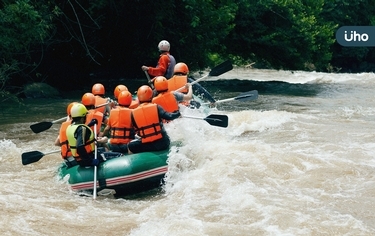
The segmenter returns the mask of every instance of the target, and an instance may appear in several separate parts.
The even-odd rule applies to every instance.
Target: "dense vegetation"
[[[21,85],[30,82],[46,82],[63,89],[77,88],[98,77],[113,79],[124,77],[139,77],[144,76],[139,68],[143,65],[155,65],[158,57],[157,45],[160,40],[165,39],[171,43],[171,52],[177,60],[187,63],[191,70],[205,69],[227,58],[231,58],[237,64],[249,64],[255,62],[254,67],[293,70],[311,70],[333,72],[362,72],[375,70],[375,48],[346,48],[336,44],[335,33],[340,26],[357,25],[375,25],[375,0],[263,0],[162,0],[123,1],[107,0],[69,0],[65,1],[49,0],[3,0],[0,6],[0,97],[2,101],[22,91]]]

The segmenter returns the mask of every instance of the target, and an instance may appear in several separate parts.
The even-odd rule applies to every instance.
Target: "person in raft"
[[[101,112],[95,109],[95,100],[96,102],[95,95],[93,94],[88,92],[83,95],[81,99],[81,103],[85,106],[88,112],[86,119],[86,126],[94,118],[98,120],[97,129],[97,133],[99,136],[101,129],[102,131],[102,125],[106,124],[108,121],[108,116],[103,116],[105,115]]]
[[[59,134],[55,140],[55,146],[60,146],[61,150],[61,156],[65,163],[68,167],[71,167],[77,164],[75,160],[72,155],[68,141],[67,137],[66,132],[67,127],[70,125],[72,120],[71,115],[71,109],[73,105],[77,103],[78,102],[71,102],[67,107],[67,120],[61,124],[60,131],[59,129]]]
[[[105,89],[104,85],[100,83],[97,83],[92,86],[92,92],[90,93],[94,94],[95,98],[95,109],[99,111],[105,115],[103,116],[108,116],[112,107],[114,106],[114,102],[110,99],[111,98],[105,97]]]
[[[159,52],[161,53],[156,67],[152,67],[143,65],[141,68],[143,71],[147,71],[147,72],[151,77],[162,76],[166,77],[168,79],[172,77],[175,65],[176,65],[176,61],[174,57],[170,54],[170,44],[167,40],[163,40],[159,42],[158,47]]]
[[[188,83],[184,85],[187,92],[187,94],[182,93],[177,91],[169,91],[168,85],[169,87],[168,81],[165,77],[161,76],[159,76],[155,78],[154,83],[155,88],[158,93],[158,95],[152,99],[152,103],[155,103],[163,107],[164,110],[168,112],[174,112],[178,110],[179,110],[179,108],[178,104],[183,101],[188,102],[192,99],[192,84]]]
[[[180,62],[175,65],[173,77],[168,80],[168,91],[174,91],[178,90],[181,92],[186,94],[189,91],[185,88],[187,87],[183,88],[187,83],[192,83],[195,81],[191,78],[189,78],[188,73],[189,75],[189,70],[188,66],[184,63]],[[196,94],[200,94],[201,95],[212,103],[216,102],[208,92],[207,90],[197,83],[193,85],[193,88]],[[197,109],[202,105],[197,101],[193,100],[192,98],[189,102],[185,101],[181,103],[186,106],[190,106],[190,108],[197,108]]]
[[[162,119],[168,120],[172,120],[180,117],[180,112],[178,111],[171,113],[167,112],[159,105],[152,103],[153,92],[150,86],[144,85],[138,89],[137,94],[140,105],[132,111],[131,116],[132,124],[135,129],[136,134],[141,138],[135,139],[128,143],[128,148],[130,153],[135,153],[153,151],[159,151],[168,149],[170,144],[170,140],[168,135],[163,125]]]
[[[110,133],[110,139],[109,141],[111,151],[127,154],[128,152],[127,144],[135,138],[135,133],[131,123],[131,115],[132,109],[129,108],[132,102],[132,94],[128,91],[121,91],[117,97],[118,105],[111,110],[108,122],[106,127],[103,132],[103,135],[107,135]]]
[[[114,90],[115,103],[116,105],[111,108],[114,109],[118,104],[118,98],[119,94],[123,91],[128,91],[128,88],[124,85],[120,84],[116,86]],[[132,100],[130,106],[129,104],[129,108],[131,108],[132,109],[137,107],[138,105],[138,101],[136,100]]]
[[[98,154],[95,160],[95,142],[102,143],[108,143],[108,137],[99,137],[95,140],[95,135],[93,130],[89,127],[99,122],[94,118],[87,126],[85,123],[88,111],[84,105],[80,103],[77,103],[72,106],[71,111],[72,123],[67,127],[66,132],[67,137],[70,148],[72,155],[81,167],[93,166],[97,166],[100,162],[105,160],[103,155]]]

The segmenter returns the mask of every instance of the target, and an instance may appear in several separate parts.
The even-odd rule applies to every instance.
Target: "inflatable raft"
[[[123,155],[108,160],[100,164],[97,169],[97,182],[96,184],[98,192],[104,189],[112,189],[116,191],[116,195],[128,195],[149,190],[158,187],[162,184],[164,177],[168,170],[167,161],[169,150],[164,151],[152,152],[146,152],[128,155]],[[94,185],[94,167],[84,167],[76,166],[69,168],[63,163],[59,168],[58,172],[61,179],[67,181],[72,190],[76,192],[92,192]]]

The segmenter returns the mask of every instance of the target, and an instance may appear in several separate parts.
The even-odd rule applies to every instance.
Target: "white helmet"
[[[161,51],[169,51],[170,49],[170,45],[168,41],[164,40],[160,41],[158,45],[158,49]]]

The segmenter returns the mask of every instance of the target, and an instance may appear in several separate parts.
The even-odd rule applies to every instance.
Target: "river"
[[[203,120],[184,118],[176,120],[165,125],[172,140],[184,140],[180,149],[172,148],[169,157],[169,169],[164,187],[147,193],[129,197],[99,196],[96,200],[73,193],[64,182],[57,178],[57,168],[61,160],[59,154],[47,155],[37,162],[26,166],[21,165],[21,153],[35,150],[45,152],[56,150],[53,144],[59,128],[58,123],[40,134],[34,134],[28,126],[43,121],[53,121],[65,116],[66,104],[80,99],[80,96],[51,100],[26,100],[24,106],[8,107],[1,111],[0,124],[0,178],[3,182],[0,189],[0,235],[7,235],[169,235],[231,235],[375,235],[375,229],[375,118],[375,75],[371,73],[349,74],[336,74],[312,72],[247,69],[235,69],[216,78],[210,78],[201,84],[218,100],[237,96],[242,92],[258,90],[259,98],[255,101],[246,102],[234,101],[219,104],[209,113],[229,115],[229,128],[212,126]],[[183,114],[205,117],[207,111],[184,109]],[[128,86],[132,92],[136,87]]]

